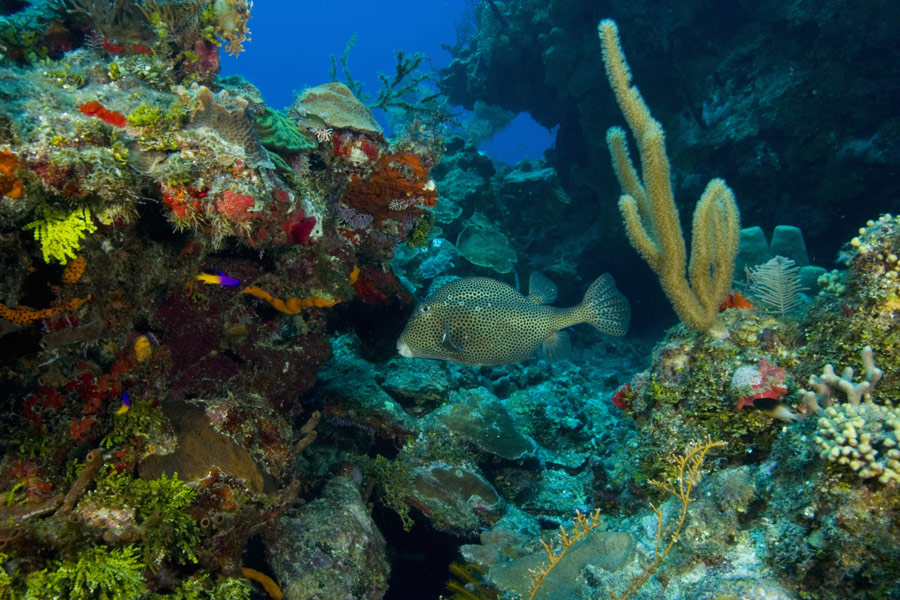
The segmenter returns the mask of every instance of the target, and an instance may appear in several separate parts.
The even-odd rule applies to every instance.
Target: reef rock
[[[318,600],[380,600],[386,591],[389,572],[385,541],[374,522],[356,484],[347,477],[336,477],[326,484],[321,497],[309,503],[295,517],[281,516],[266,535],[269,562],[281,586],[285,600],[305,600],[314,598]]]

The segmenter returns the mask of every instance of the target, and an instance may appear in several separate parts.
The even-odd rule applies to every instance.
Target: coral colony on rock
[[[897,30],[900,6],[890,2],[747,3],[494,0],[462,0],[449,65],[435,72],[424,55],[398,52],[393,72],[372,95],[352,75],[348,52],[332,61],[332,79],[303,89],[285,111],[272,108],[248,78],[220,75],[220,56],[246,53],[253,6],[249,0],[0,0],[0,377],[0,599],[483,600],[900,598],[900,216],[900,168]],[[557,135],[542,159],[502,165],[477,147],[523,111]],[[303,56],[302,30],[316,24],[299,22],[293,52]]]

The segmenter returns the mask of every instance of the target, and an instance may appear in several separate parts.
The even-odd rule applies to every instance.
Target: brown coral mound
[[[264,490],[263,474],[249,452],[239,446],[230,438],[216,431],[211,425],[203,409],[182,403],[174,402],[165,406],[166,416],[170,419],[178,439],[177,449],[171,454],[149,456],[140,464],[139,473],[142,479],[156,479],[165,473],[170,476],[177,474],[183,481],[192,482],[203,478],[212,466],[218,467],[221,471],[244,480],[251,491],[258,494]]]

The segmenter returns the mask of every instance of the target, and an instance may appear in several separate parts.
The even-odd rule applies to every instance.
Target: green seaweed
[[[108,449],[118,446],[133,446],[136,439],[155,439],[161,434],[163,420],[161,409],[152,406],[150,402],[145,400],[135,399],[130,409],[122,415],[117,415],[114,419],[113,428],[101,441],[101,446]]]
[[[42,71],[42,75],[49,81],[66,90],[71,91],[83,87],[86,83],[86,79],[83,74],[72,70],[72,67],[68,63],[61,61],[55,63],[51,61],[44,61],[46,69]]]
[[[252,590],[252,586],[248,580],[239,578],[225,577],[218,577],[213,585],[210,581],[209,575],[204,573],[192,577],[182,582],[172,594],[154,594],[150,600],[249,600]]]
[[[14,588],[14,576],[6,571],[3,565],[10,557],[7,554],[0,552],[0,600],[14,600],[18,597]]]
[[[133,546],[109,549],[103,546],[95,546],[78,554],[76,558],[71,560],[55,561],[51,568],[30,573],[25,579],[27,589],[24,599],[29,600],[53,600],[59,598],[67,598],[71,600],[132,600],[143,597],[146,592],[146,588],[142,574],[145,567],[138,558],[138,550]]]
[[[391,509],[400,517],[404,531],[410,531],[414,523],[410,513],[410,508],[405,499],[411,495],[414,475],[408,463],[397,460],[393,461],[379,454],[370,465],[378,483],[378,496],[385,506]]]
[[[142,148],[148,150],[174,151],[178,149],[178,143],[175,133],[179,130],[186,114],[186,108],[181,102],[175,101],[165,110],[158,106],[153,106],[145,102],[139,105],[127,115],[129,125],[139,130],[138,141]]]
[[[133,509],[135,522],[141,528],[141,539],[140,544],[143,548],[145,560],[152,569],[168,558],[181,563],[188,562],[197,563],[197,558],[193,549],[201,537],[199,528],[186,510],[196,498],[195,492],[175,475],[170,478],[164,475],[154,480],[136,479],[126,474],[111,473],[97,481],[97,488],[86,495],[85,502],[109,508]]]

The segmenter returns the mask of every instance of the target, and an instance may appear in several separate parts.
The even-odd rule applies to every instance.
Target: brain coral
[[[380,136],[384,135],[382,129],[367,106],[355,97],[350,89],[344,84],[337,82],[331,82],[312,88],[306,89],[295,102],[291,108],[291,114],[302,122],[312,117],[317,117],[329,127],[341,129],[351,129]]]
[[[225,141],[243,147],[248,163],[252,166],[270,166],[268,155],[260,142],[257,132],[255,118],[251,113],[248,99],[224,90],[214,94],[208,87],[194,84],[188,89],[179,86],[176,91],[181,101],[191,107],[190,128],[206,127],[213,131]]]

